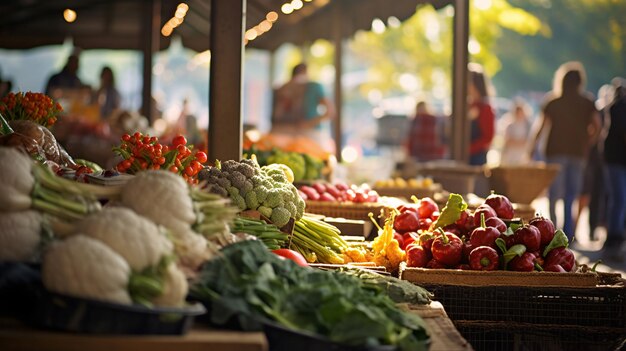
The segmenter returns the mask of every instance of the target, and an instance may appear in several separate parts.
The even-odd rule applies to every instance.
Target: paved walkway
[[[579,263],[591,266],[596,262],[601,259],[602,263],[598,265],[597,270],[605,272],[620,272],[625,279],[626,277],[626,257],[620,262],[607,257],[603,257],[602,247],[606,238],[606,228],[600,228],[596,229],[595,234],[596,240],[590,242],[589,234],[588,215],[588,211],[586,208],[581,214],[578,224],[574,241],[570,247],[576,252],[576,257]],[[548,201],[546,197],[540,197],[532,203],[533,207],[539,212],[546,215],[549,213]]]

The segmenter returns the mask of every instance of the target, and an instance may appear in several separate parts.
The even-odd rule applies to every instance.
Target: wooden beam
[[[211,15],[210,48],[211,52],[209,102],[209,124],[208,128],[209,138],[209,154],[210,160],[240,160],[242,153],[242,112],[243,58],[244,47],[243,42],[246,14],[246,0],[211,0]]]
[[[469,2],[466,0],[455,0],[455,12],[453,20],[454,37],[453,38],[453,65],[452,70],[453,74],[452,97],[452,122],[451,155],[452,159],[466,164],[469,160],[469,150],[470,134],[469,121],[467,117],[467,85],[468,73],[467,69],[468,61],[468,53],[467,49],[469,34]]]
[[[141,110],[142,115],[146,117],[151,123],[154,116],[151,115],[152,110],[151,106],[152,98],[152,76],[153,54],[159,51],[161,6],[161,0],[146,0],[143,5],[144,9],[144,21],[142,30],[143,71],[142,105]]]
[[[333,30],[334,52],[335,79],[334,86],[334,98],[335,110],[336,112],[333,120],[335,147],[335,153],[338,163],[342,160],[341,154],[342,146],[342,107],[343,103],[342,90],[342,76],[343,70],[342,66],[343,52],[342,24],[344,20],[342,14],[345,9],[337,3],[333,8]]]

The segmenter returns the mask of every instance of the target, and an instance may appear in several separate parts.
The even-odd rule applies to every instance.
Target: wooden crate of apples
[[[404,198],[409,199],[413,196],[420,198],[427,197],[431,198],[438,192],[442,190],[441,184],[437,183],[430,177],[425,177],[405,179],[400,177],[386,179],[375,181],[373,189],[379,194],[383,196],[403,197]]]

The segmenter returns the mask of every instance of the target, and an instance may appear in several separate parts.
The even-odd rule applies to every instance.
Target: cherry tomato
[[[182,145],[179,145],[176,147],[178,151],[180,157],[185,157],[185,155],[187,151],[188,150],[186,146]]]
[[[122,141],[128,142],[131,138],[132,137],[128,134],[124,134],[121,139],[122,139]]]
[[[202,152],[203,151],[198,151],[197,153],[196,151],[195,157],[198,162],[203,163],[207,162],[207,158],[208,160],[206,153]]]
[[[308,264],[305,258],[298,252],[288,249],[278,249],[271,251],[275,254],[279,256],[293,261],[298,265],[304,267],[308,266]]]
[[[160,157],[158,158],[156,163],[160,165],[163,165],[165,162],[166,161],[164,157]]]
[[[179,136],[174,137],[172,143],[173,146],[176,147],[180,145],[186,145],[187,143],[187,142],[186,138],[182,135],[177,135]]]
[[[141,139],[140,138],[142,137],[142,134],[138,132],[136,132],[133,134],[133,138],[137,141]]]
[[[199,172],[203,167],[201,163],[197,161],[192,161],[190,165],[190,166],[194,169],[195,173]]]
[[[186,166],[184,170],[186,175],[190,177],[194,175],[195,173],[194,169],[190,166]]]
[[[178,173],[179,170],[178,167],[174,166],[172,166],[169,168],[169,172],[170,171],[174,173]]]
[[[144,136],[142,140],[143,143],[146,144],[150,143],[150,137],[148,136]]]

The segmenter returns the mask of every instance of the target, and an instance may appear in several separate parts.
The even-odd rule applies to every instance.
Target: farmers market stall
[[[626,292],[622,276],[596,272],[594,267],[579,265],[566,234],[541,215],[523,219],[508,197],[494,193],[483,199],[450,192],[439,202],[421,192],[438,187],[435,178],[389,179],[373,185],[377,190],[403,189],[402,197],[382,196],[369,185],[323,180],[324,163],[295,151],[251,149],[244,159],[209,160],[205,153],[194,149],[181,134],[168,143],[138,131],[121,135],[111,153],[119,157],[116,166],[104,169],[89,161],[77,162],[61,147],[47,128],[55,124],[61,109],[43,94],[14,94],[0,102],[0,168],[4,197],[0,205],[0,313],[4,319],[0,339],[32,349],[51,349],[64,342],[85,346],[103,339],[99,346],[115,347],[116,343],[139,347],[159,343],[158,349],[204,346],[278,350],[348,349],[370,345],[374,350],[391,348],[395,350],[536,349],[546,344],[559,349],[618,349],[626,340]],[[221,337],[213,336],[225,329],[230,330]],[[41,340],[23,337],[35,333]],[[332,224],[347,221],[341,228]],[[574,330],[576,338],[566,336]]]

